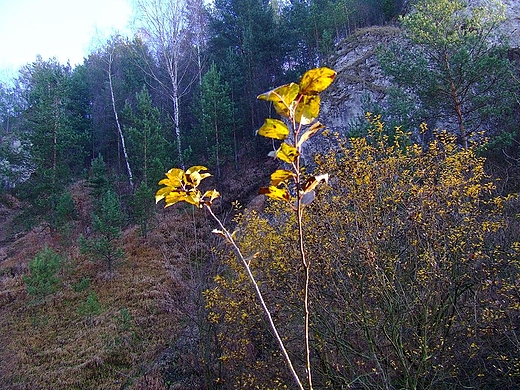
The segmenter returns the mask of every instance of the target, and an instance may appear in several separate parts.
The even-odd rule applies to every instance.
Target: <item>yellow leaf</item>
[[[187,195],[186,196],[184,200],[188,203],[192,204],[200,208],[200,207],[204,206],[201,203],[201,195],[200,191],[194,189],[185,194]]]
[[[289,202],[290,200],[290,195],[286,188],[278,188],[274,186],[268,186],[270,187],[266,187],[260,188],[259,193],[267,196],[271,198],[276,200],[280,200]]]
[[[200,173],[201,170],[207,170],[207,168],[203,166],[193,166],[187,170],[185,176],[185,183],[193,187],[198,187],[202,179],[203,179],[212,175],[208,173]]]
[[[312,69],[306,72],[301,79],[299,84],[300,88],[300,93],[303,95],[317,95],[328,87],[332,82],[336,76],[336,72],[335,71],[325,67]]]
[[[294,83],[290,83],[279,87],[275,89],[262,94],[257,97],[259,100],[263,100],[272,101],[275,109],[278,114],[282,116],[289,117],[291,113],[291,108],[293,101],[297,98],[299,91],[299,85]]]
[[[209,201],[208,199],[207,204],[211,205],[211,204],[214,200],[220,196],[220,193],[216,190],[207,190],[202,197],[203,198],[209,198]]]
[[[292,163],[295,161],[299,154],[298,150],[294,147],[285,143],[282,143],[276,154],[276,158],[277,157],[281,160],[288,163]]]
[[[160,188],[156,193],[155,198],[157,203],[161,200],[165,198],[166,195],[174,190],[172,187],[167,186],[167,187]]]
[[[316,122],[309,128],[303,133],[298,142],[297,145],[299,147],[306,141],[314,135],[320,130],[326,127],[319,122]]]
[[[182,191],[172,191],[165,196],[165,207],[168,207],[174,204],[182,201],[186,201],[186,192]]]
[[[186,172],[187,175],[189,175],[194,172],[198,172],[208,170],[208,168],[204,166],[191,166]],[[207,175],[209,175],[208,173]]]
[[[276,139],[280,140],[284,140],[288,136],[289,132],[288,128],[282,121],[275,119],[267,118],[264,123],[262,127],[257,131],[258,135],[264,136],[264,137]]]
[[[305,125],[312,123],[316,119],[319,114],[320,108],[320,104],[321,100],[319,95],[306,96],[304,95],[298,104],[295,111],[295,118],[296,122]]]
[[[166,185],[174,188],[178,188],[182,186],[182,182],[184,174],[184,170],[177,168],[171,168],[166,174],[166,179],[161,180],[158,184],[161,185]]]
[[[271,174],[271,184],[274,186],[278,186],[279,184],[292,177],[294,177],[295,174],[293,172],[286,170],[277,170]]]

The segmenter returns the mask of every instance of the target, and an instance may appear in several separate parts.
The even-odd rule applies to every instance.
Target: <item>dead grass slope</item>
[[[159,212],[153,223],[154,229],[143,239],[135,226],[127,228],[119,244],[125,251],[126,257],[111,276],[107,273],[103,263],[91,261],[78,253],[77,239],[87,223],[90,207],[86,189],[81,186],[72,191],[81,218],[63,235],[52,234],[45,226],[39,226],[21,236],[4,237],[0,245],[0,358],[0,389],[117,389],[124,388],[147,389],[176,388],[196,389],[200,387],[199,326],[205,314],[201,311],[200,292],[207,277],[209,246],[200,242],[207,242],[208,229],[203,214],[192,214],[190,209],[179,207]],[[44,304],[33,305],[26,291],[22,276],[28,274],[28,262],[45,246],[52,247],[63,255],[67,260],[61,271],[62,287]],[[89,313],[81,312],[90,293],[98,297],[99,310]],[[7,229],[11,218],[5,218],[1,230]]]

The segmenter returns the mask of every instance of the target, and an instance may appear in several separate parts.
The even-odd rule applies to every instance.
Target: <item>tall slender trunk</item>
[[[54,117],[53,138],[52,151],[53,156],[52,157],[52,183],[54,189],[56,184],[57,166],[57,136],[59,121],[59,115],[58,98],[55,98],[54,102],[55,106]]]
[[[52,179],[52,190],[53,192],[51,200],[51,230],[55,229],[57,196],[56,190],[57,174],[57,143],[58,139],[59,115],[59,98],[55,96],[54,103],[54,124],[52,132]]]
[[[147,131],[145,130],[144,129],[143,134],[144,141],[143,144],[144,164],[143,175],[143,179],[146,186],[148,185],[148,177],[147,172],[148,174],[147,159],[147,141],[148,143]]]
[[[112,78],[111,71],[111,67],[113,58],[111,53],[108,64],[108,77],[113,111],[117,127],[120,139],[126,166],[127,171],[129,179],[129,183],[132,190],[134,189],[134,185],[132,172],[130,166],[127,151],[125,144],[125,140],[120,123],[116,107],[114,93]]]
[[[218,122],[217,109],[216,104],[217,106],[217,102],[213,98],[213,114],[214,126],[216,147],[215,152],[216,163],[217,173],[217,180],[219,181],[221,176],[220,163],[220,158],[219,154],[220,150],[219,135]]]
[[[178,68],[178,58],[173,58],[171,65],[170,76],[172,87],[172,95],[171,95],[173,106],[173,110],[174,130],[177,143],[177,150],[178,154],[179,162],[183,170],[185,169],[185,165],[184,160],[182,153],[181,135],[180,126],[180,106]]]
[[[460,140],[463,148],[468,148],[468,135],[466,127],[465,129],[463,114],[462,109],[462,105],[455,83],[454,79],[451,73],[451,69],[447,53],[444,51],[444,60],[445,66],[448,72],[450,85],[450,90],[451,98],[453,102],[453,106],[457,116],[458,125],[459,129],[460,136]]]

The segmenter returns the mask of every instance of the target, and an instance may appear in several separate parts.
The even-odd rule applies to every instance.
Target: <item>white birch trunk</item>
[[[114,115],[119,135],[126,165],[126,167],[129,179],[129,183],[132,190],[134,189],[133,177],[129,162],[127,151],[125,144],[125,140],[119,120],[117,111],[115,101],[113,86],[111,71],[111,67],[113,58],[111,53],[108,63],[108,75],[109,85],[113,110]]]

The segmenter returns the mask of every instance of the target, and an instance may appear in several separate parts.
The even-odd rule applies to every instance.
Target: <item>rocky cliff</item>
[[[369,101],[381,107],[385,107],[387,96],[386,92],[391,83],[390,79],[384,75],[379,64],[377,53],[378,46],[386,46],[402,38],[402,32],[399,27],[391,26],[384,26],[358,30],[339,44],[332,60],[332,68],[338,72],[337,78],[331,87],[323,93],[323,98],[321,115],[324,122],[330,130],[344,134],[355,120],[364,114],[366,107],[365,102]],[[507,20],[501,25],[501,32],[508,38],[511,48],[511,59],[520,58],[520,0],[505,0]],[[318,142],[307,149],[305,155],[321,150],[326,146]],[[470,5],[477,5],[489,0],[469,0]]]

